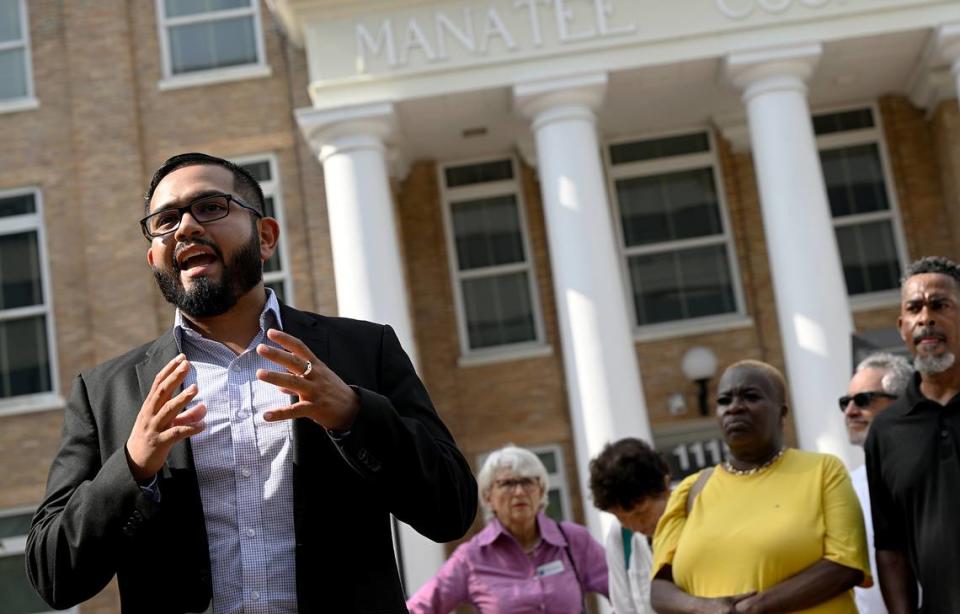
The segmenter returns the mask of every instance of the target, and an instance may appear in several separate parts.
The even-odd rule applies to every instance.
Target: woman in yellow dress
[[[857,614],[851,587],[872,585],[862,513],[846,469],[835,456],[784,448],[783,427],[787,411],[784,378],[776,368],[758,361],[741,361],[728,367],[718,385],[717,414],[730,454],[728,462],[688,477],[674,490],[656,530],[653,546],[652,605],[658,613],[807,612],[822,614]]]

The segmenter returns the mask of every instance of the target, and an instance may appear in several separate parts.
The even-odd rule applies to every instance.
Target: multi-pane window
[[[729,230],[722,202],[719,174],[709,134],[701,133],[611,144],[607,150],[611,190],[616,202],[621,242],[631,289],[636,326],[645,327],[673,322],[729,316],[740,312],[740,298]]]
[[[564,466],[564,459],[561,447],[557,445],[530,448],[543,463],[546,469],[550,486],[546,494],[547,502],[546,514],[557,521],[564,520],[573,520],[570,502],[569,487]]]
[[[0,0],[0,103],[32,97],[29,38],[26,15],[26,3],[22,0]]]
[[[32,190],[0,192],[0,400],[27,395],[52,392],[54,388],[50,346],[51,342],[50,303],[44,278],[46,268],[38,193]]]
[[[172,76],[244,66],[264,64],[258,0],[157,0],[162,40],[165,52],[165,76]]]
[[[462,345],[465,353],[480,352],[539,343],[542,337],[536,296],[534,273],[526,236],[523,208],[514,160],[508,158],[486,162],[445,166],[441,173],[447,210],[448,228],[459,311]]]
[[[249,172],[259,182],[264,194],[264,212],[266,216],[276,218],[281,228],[280,239],[274,254],[264,265],[264,281],[266,286],[272,288],[280,300],[290,304],[292,300],[292,292],[290,276],[287,266],[287,258],[285,249],[286,241],[284,234],[284,214],[281,201],[281,191],[275,161],[272,157],[263,157],[247,158],[236,163]]]
[[[570,496],[569,484],[566,475],[563,452],[560,445],[547,445],[546,446],[532,447],[526,448],[537,456],[545,467],[549,484],[549,489],[544,495],[546,502],[545,513],[556,521],[572,521],[573,517]],[[477,456],[477,466],[482,467],[488,455],[487,453]],[[491,515],[491,510],[485,510],[487,516]]]
[[[23,509],[0,510],[0,597],[0,610],[6,614],[38,614],[52,611],[49,606],[43,602],[33,589],[28,578],[24,564],[23,554],[27,544],[27,535],[30,531],[30,520],[33,510]],[[68,612],[77,612],[76,608],[71,608]]]
[[[858,296],[898,289],[903,259],[899,240],[895,206],[886,176],[881,136],[871,108],[813,116],[813,122],[848,294]]]

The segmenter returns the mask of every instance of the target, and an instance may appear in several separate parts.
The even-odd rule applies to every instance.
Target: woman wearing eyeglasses
[[[446,614],[461,604],[472,604],[480,614],[502,613],[521,614],[527,613],[572,614],[584,612],[585,594],[592,592],[607,595],[607,570],[604,549],[582,526],[568,522],[557,523],[544,513],[548,483],[546,469],[538,457],[528,450],[509,445],[488,455],[477,477],[481,502],[493,514],[485,528],[457,549],[436,575],[407,601],[407,606],[412,614]]]
[[[821,614],[856,614],[852,587],[872,585],[862,513],[846,470],[838,459],[830,455],[785,448],[783,428],[787,412],[785,383],[778,369],[759,361],[742,361],[729,366],[718,383],[717,411],[721,428],[730,452],[727,462],[685,479],[673,492],[654,536],[651,596],[654,609],[661,614],[696,612],[807,612]]]

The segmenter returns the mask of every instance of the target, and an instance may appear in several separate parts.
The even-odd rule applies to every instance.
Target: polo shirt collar
[[[912,380],[906,389],[904,395],[906,402],[906,408],[905,415],[909,415],[914,414],[920,411],[925,407],[929,407],[938,409],[942,407],[939,403],[924,396],[920,388],[922,380],[920,372],[915,372]],[[952,398],[947,404],[948,406],[960,404],[960,393]]]

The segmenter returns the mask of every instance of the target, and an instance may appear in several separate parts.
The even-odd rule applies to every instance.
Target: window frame
[[[259,0],[250,0],[251,4],[250,8],[229,9],[187,16],[168,18],[166,14],[164,0],[155,0],[156,21],[160,46],[162,72],[158,87],[161,91],[270,76],[272,70],[266,60],[263,24]],[[213,68],[176,74],[172,70],[171,45],[168,28],[181,25],[217,21],[226,19],[247,16],[253,17],[255,47],[257,55],[257,62],[221,68]]]
[[[257,163],[267,162],[269,166],[271,179],[266,182],[259,182],[265,198],[273,198],[274,216],[280,227],[279,243],[278,247],[281,266],[279,271],[267,272],[262,273],[264,283],[282,282],[284,286],[284,303],[290,306],[295,306],[293,277],[290,271],[290,263],[287,245],[289,241],[283,203],[282,186],[278,172],[279,166],[276,155],[271,152],[266,153],[240,156],[231,159],[231,161],[240,166]]]
[[[26,535],[18,535],[11,537],[0,537],[0,558],[4,558],[18,556],[24,556],[26,547],[27,539]],[[32,515],[36,511],[36,506],[22,506],[11,508],[0,508],[0,518],[28,514]],[[39,612],[36,614],[79,614],[78,605],[65,610]]]
[[[894,183],[894,177],[890,163],[883,125],[883,118],[878,105],[875,101],[865,104],[848,104],[840,106],[829,106],[811,110],[811,124],[814,116],[826,115],[858,110],[870,110],[874,126],[869,128],[836,132],[824,135],[814,135],[819,160],[821,152],[847,147],[873,144],[877,146],[887,199],[890,206],[888,211],[873,212],[843,216],[838,224],[832,213],[824,179],[825,194],[835,242],[837,228],[879,221],[887,219],[891,221],[895,249],[900,267],[901,275],[909,264],[901,214]],[[896,287],[891,289],[856,295],[846,294],[853,313],[900,304],[900,288]],[[844,264],[840,261],[841,273]]]
[[[620,271],[635,341],[647,341],[750,327],[754,324],[747,311],[736,248],[736,241],[730,220],[725,187],[713,130],[705,125],[667,131],[620,136],[603,141],[603,158],[610,204],[619,258]],[[633,289],[628,262],[630,257],[641,255],[672,252],[687,248],[702,247],[725,244],[736,310],[730,313],[642,325],[637,320]],[[640,246],[626,247],[623,225],[616,185],[618,180],[653,176],[682,171],[708,169],[713,177],[723,234],[706,237],[671,240]],[[707,151],[613,165],[610,149],[620,144],[705,133],[709,147]]]
[[[24,95],[16,98],[0,99],[0,114],[33,109],[39,107],[39,102],[35,96],[32,62],[32,55],[30,31],[26,0],[17,0],[19,8],[20,26],[22,35],[20,40],[0,42],[0,51],[22,48],[24,49],[24,65],[26,77],[26,91]]]
[[[0,236],[32,231],[37,232],[38,257],[41,275],[41,288],[45,299],[42,305],[0,310],[0,322],[25,317],[44,315],[46,319],[47,348],[51,385],[51,390],[4,398],[0,398],[0,416],[6,416],[65,408],[65,403],[60,394],[59,379],[59,371],[51,278],[44,219],[42,193],[38,186],[0,190],[0,198],[14,197],[29,194],[34,197],[35,212],[0,218]]]
[[[548,355],[553,351],[546,341],[535,259],[531,245],[520,167],[514,154],[497,155],[443,162],[437,165],[437,170],[449,268],[453,289],[460,349],[459,366],[468,366]],[[470,348],[465,300],[463,294],[462,282],[467,279],[490,277],[517,272],[527,272],[531,308],[533,313],[535,338],[533,340],[474,349]],[[506,195],[515,195],[522,245],[525,257],[523,264],[515,263],[482,268],[461,272],[453,223],[453,202]],[[449,168],[494,162],[510,160],[513,177],[508,180],[481,183],[447,188],[445,171]]]

